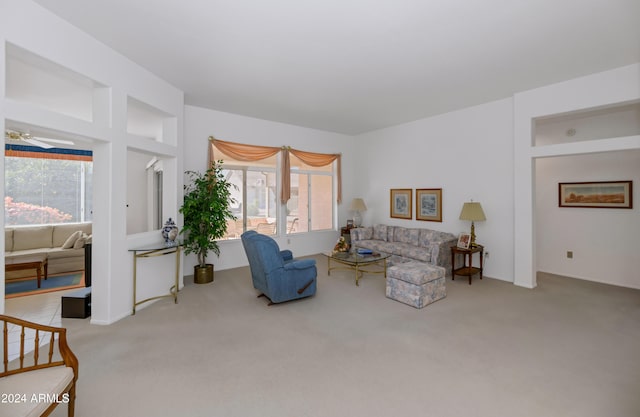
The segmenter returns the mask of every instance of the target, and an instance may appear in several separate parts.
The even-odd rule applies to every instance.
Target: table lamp
[[[485,215],[480,203],[471,201],[472,202],[465,202],[461,211],[459,219],[464,220],[471,221],[471,238],[470,247],[476,247],[475,239],[476,237],[475,232],[474,221],[485,221],[486,219]]]
[[[351,203],[350,210],[354,212],[353,220],[356,227],[360,227],[362,223],[361,211],[366,211],[367,208],[362,198],[354,198]]]

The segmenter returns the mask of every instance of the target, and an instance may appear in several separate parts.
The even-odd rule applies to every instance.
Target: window
[[[227,238],[238,238],[245,230],[256,230],[261,233],[275,235],[277,231],[277,220],[279,211],[277,189],[277,172],[276,168],[277,156],[254,162],[240,162],[227,157],[223,165],[223,172],[229,181],[238,188],[231,190],[232,197],[238,202],[232,207],[232,211],[237,218],[235,222],[229,221],[227,232]]]
[[[5,172],[5,225],[25,225],[82,222],[92,221],[92,157],[90,151],[84,151],[53,149],[44,149],[36,147],[16,145],[6,145]]]
[[[331,164],[321,167],[312,167],[303,163],[300,159],[291,154],[290,158],[291,172],[291,198],[287,204],[287,228],[286,233],[297,233],[329,229],[333,228],[333,168]]]
[[[209,161],[222,160],[225,174],[228,180],[238,188],[232,192],[232,197],[238,202],[233,211],[238,220],[228,222],[227,238],[238,238],[246,229],[269,235],[298,233],[334,229],[334,202],[336,193],[340,201],[340,156],[336,154],[319,154],[295,150],[289,147],[281,148],[240,144],[218,140],[210,137]],[[282,172],[284,166],[289,165],[288,172]],[[281,202],[283,198],[288,198],[286,205]],[[337,194],[334,189],[334,183],[337,183]]]

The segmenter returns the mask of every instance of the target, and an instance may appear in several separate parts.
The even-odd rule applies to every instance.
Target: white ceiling
[[[323,130],[354,134],[382,128],[510,96],[514,93],[640,61],[640,0],[269,0],[37,0],[35,1],[184,91],[187,104]]]

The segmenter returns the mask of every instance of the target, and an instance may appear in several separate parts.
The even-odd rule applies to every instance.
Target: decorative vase
[[[167,246],[171,246],[175,245],[175,240],[178,234],[178,228],[173,220],[170,217],[165,224],[162,230],[162,235],[164,239]]]

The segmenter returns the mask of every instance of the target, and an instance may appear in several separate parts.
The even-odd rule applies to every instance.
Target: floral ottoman
[[[387,270],[386,291],[386,296],[394,300],[407,304],[416,308],[422,308],[431,303],[446,297],[445,276],[445,268],[429,264],[418,262],[407,262],[394,265]]]

